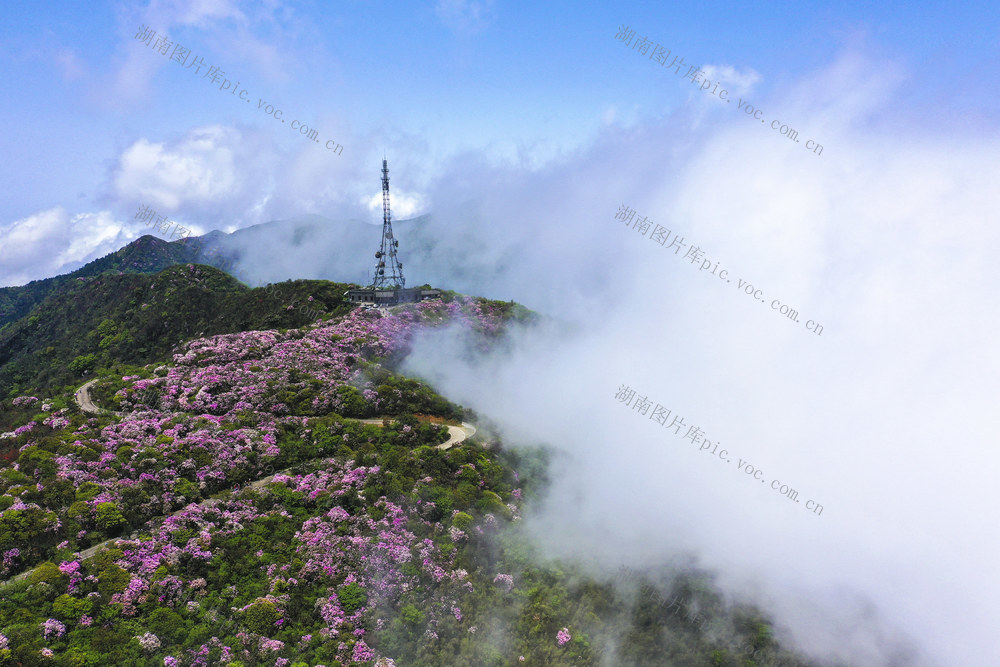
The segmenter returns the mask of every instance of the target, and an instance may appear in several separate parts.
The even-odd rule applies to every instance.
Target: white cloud
[[[461,34],[473,34],[478,32],[488,25],[493,19],[494,11],[494,0],[438,0],[435,10],[442,23],[450,29]]]
[[[55,207],[5,225],[0,225],[0,285],[22,285],[32,280],[54,276],[75,269],[95,256],[116,250],[128,241],[121,225],[110,212],[86,213],[71,216],[61,207]]]
[[[729,65],[702,65],[701,69],[703,73],[703,80],[713,81],[713,90],[715,82],[720,82],[721,87],[725,87],[728,91],[730,98],[734,95],[745,95],[751,92],[761,79],[760,75],[751,68],[741,70]]]
[[[120,215],[131,217],[140,206],[147,206],[200,233],[213,229],[231,231],[260,223],[315,214],[339,220],[380,220],[381,194],[372,194],[372,183],[378,183],[380,159],[361,159],[373,168],[360,174],[354,164],[278,124],[274,128],[257,130],[216,125],[194,128],[176,140],[155,142],[143,137],[124,149],[109,174],[108,197]],[[410,174],[392,187],[392,213],[396,220],[413,216],[426,210],[426,196],[412,190],[421,187]],[[405,138],[396,152],[402,165],[415,163],[412,154],[424,148],[408,146]],[[364,137],[352,138],[342,131],[337,137],[349,146],[365,145]],[[341,125],[336,117],[328,117],[320,124],[321,138],[328,135],[321,129]],[[132,225],[135,234],[150,233],[148,228]]]
[[[423,198],[419,194],[411,195],[404,192],[398,192],[390,187],[391,211],[394,219],[407,219],[426,212],[426,205]],[[362,202],[370,212],[377,214],[378,219],[382,218],[383,199],[381,191],[368,197],[362,198]]]
[[[86,73],[85,68],[75,51],[68,49],[60,49],[54,55],[54,59],[61,71],[63,78],[69,81],[77,80],[83,78]]]
[[[255,172],[240,161],[251,158],[244,147],[247,137],[234,129],[217,126],[192,129],[181,139],[171,144],[140,139],[124,151],[115,170],[113,184],[116,196],[124,200],[151,206],[164,214],[173,213],[182,209],[194,210],[229,204],[238,199],[245,201],[253,196],[246,188],[247,178]]]
[[[1000,148],[995,133],[953,138],[931,121],[922,129],[896,123],[892,97],[903,79],[891,66],[850,54],[797,88],[758,100],[770,117],[788,117],[802,130],[797,144],[755,120],[719,112],[692,135],[684,111],[662,123],[605,129],[596,146],[571,160],[528,173],[464,155],[431,191],[432,208],[449,288],[517,300],[571,322],[577,332],[527,336],[513,354],[469,366],[454,358],[455,344],[428,338],[411,358],[411,366],[456,400],[499,420],[510,442],[551,442],[570,455],[557,466],[545,511],[527,520],[551,554],[602,560],[606,566],[656,564],[690,552],[733,597],[754,599],[777,616],[779,634],[818,657],[860,664],[989,664],[1000,663],[998,537],[986,529],[1000,520],[1000,496],[993,478],[1000,456],[991,444],[1000,427],[994,399],[1000,389],[1000,357],[993,339],[1000,315],[990,278],[1000,246],[1000,232],[994,223],[1000,167],[990,157]],[[612,397],[623,382],[671,410],[730,450],[731,465],[714,459]],[[613,217],[623,202],[684,239],[686,246],[677,256]],[[694,244],[730,272],[728,284],[683,256]],[[802,503],[793,503],[767,488],[775,478],[800,490]],[[764,471],[765,484],[735,470],[738,456]],[[798,325],[769,308],[774,298],[801,312]],[[763,292],[762,302],[736,289],[743,278]],[[827,146],[821,157],[804,148],[810,135]],[[822,517],[805,510],[807,498],[825,505]],[[823,323],[821,337],[805,329],[807,318]],[[749,90],[755,77],[733,78]]]
[[[176,25],[209,28],[219,21],[230,19],[245,21],[246,17],[239,7],[237,3],[232,0],[152,0],[146,11],[147,16],[161,24],[165,29]]]
[[[172,53],[162,54],[152,50],[150,45],[135,39],[141,25],[192,51],[192,58],[199,54],[228,74],[230,81],[242,81],[246,88],[256,74],[271,80],[287,78],[288,63],[296,57],[302,31],[312,29],[303,22],[294,20],[294,12],[286,5],[264,3],[248,7],[248,14],[233,0],[154,0],[142,9],[129,8],[123,11],[124,39],[119,60],[122,64],[113,71],[104,86],[108,93],[94,97],[115,108],[131,108],[146,102],[152,97],[152,87],[156,72],[165,67],[181,67],[179,63],[169,60]],[[243,63],[249,67],[240,71],[235,70],[236,63]],[[224,54],[225,60],[213,61],[213,55]],[[180,33],[185,35],[183,43],[178,40]]]

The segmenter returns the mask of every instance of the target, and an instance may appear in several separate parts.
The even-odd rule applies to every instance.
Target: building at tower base
[[[405,288],[405,280],[402,270],[402,265],[397,258],[398,240],[393,236],[389,199],[389,183],[387,161],[383,159],[382,179],[383,207],[384,214],[381,245],[376,254],[375,277],[372,284],[363,289],[350,290],[344,293],[349,302],[379,307],[441,298],[441,292],[435,289]]]
[[[414,303],[434,299],[440,299],[441,295],[440,290],[434,289],[410,288],[392,289],[380,289],[366,288],[346,291],[345,295],[350,303],[369,304],[380,307],[396,305],[404,303]]]

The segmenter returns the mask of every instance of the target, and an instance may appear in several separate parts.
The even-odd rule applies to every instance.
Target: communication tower
[[[382,239],[379,250],[374,254],[376,259],[374,277],[371,284],[365,288],[349,290],[343,294],[352,303],[357,303],[369,308],[382,308],[404,303],[413,303],[433,299],[440,299],[442,295],[441,291],[429,287],[405,288],[405,279],[402,272],[403,264],[396,259],[399,242],[395,238],[392,229],[389,196],[389,183],[387,161],[384,157],[382,173],[383,213]]]
[[[370,287],[377,289],[397,289],[405,287],[405,279],[402,271],[403,265],[397,259],[398,240],[394,238],[391,222],[387,160],[383,158],[382,179],[383,209],[384,215],[380,249],[375,254],[375,279]]]

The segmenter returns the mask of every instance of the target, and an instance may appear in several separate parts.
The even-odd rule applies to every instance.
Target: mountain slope
[[[27,316],[0,329],[0,397],[75,383],[87,372],[116,363],[141,364],[166,357],[177,344],[190,337],[268,328],[300,326],[322,315],[339,316],[351,310],[342,293],[353,285],[320,281],[295,281],[252,290],[219,270],[207,266],[184,264],[171,266],[156,274],[126,273],[105,274],[88,279],[80,277],[59,285]]]
[[[80,414],[75,405],[53,410],[48,399],[24,396],[1,403],[24,418],[13,432],[0,435],[17,457],[17,466],[0,469],[0,577],[31,569],[28,579],[7,584],[0,595],[0,664],[293,666],[346,665],[517,665],[810,664],[779,646],[759,611],[726,603],[703,572],[628,573],[617,582],[588,578],[576,564],[545,562],[519,528],[522,515],[543,493],[549,456],[544,451],[487,449],[481,432],[444,452],[436,447],[447,433],[425,416],[480,421],[422,383],[393,374],[391,361],[405,358],[417,333],[428,327],[456,326],[468,330],[474,348],[487,349],[500,342],[524,312],[513,305],[465,297],[394,308],[387,315],[356,309],[339,319],[290,331],[252,331],[189,341],[174,356],[126,375],[101,378],[104,400],[125,416]],[[184,266],[158,275],[162,291],[183,289]],[[81,551],[134,529],[138,534],[86,559]],[[397,416],[396,422],[381,427],[357,421],[378,414]]]
[[[156,273],[170,266],[195,259],[190,249],[176,242],[169,243],[151,235],[144,235],[126,246],[104,257],[92,261],[70,273],[50,278],[33,281],[24,286],[0,287],[0,328],[26,315],[53,292],[79,278],[89,278],[108,273]]]

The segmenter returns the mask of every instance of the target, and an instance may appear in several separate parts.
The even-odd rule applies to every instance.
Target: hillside
[[[124,274],[155,274],[170,266],[188,263],[206,264],[238,277],[246,286],[282,282],[291,276],[335,281],[350,279],[365,283],[372,267],[373,240],[377,240],[379,228],[366,222],[334,220],[314,215],[307,216],[253,225],[228,233],[216,230],[200,237],[192,237],[169,242],[146,234],[122,248],[64,275],[31,282],[24,286],[0,287],[0,329],[27,315],[50,294],[79,278]],[[488,252],[465,253],[464,248],[483,246],[489,240],[477,236],[469,229],[450,230],[442,228],[442,222],[428,215],[392,221],[405,240],[401,253],[408,276],[420,276],[422,281],[434,284],[461,283],[465,292],[488,293],[496,273],[515,256],[509,249],[495,257]]]
[[[176,242],[169,243],[153,236],[145,235],[115,252],[90,262],[73,272],[55,277],[32,281],[24,286],[0,287],[0,333],[5,326],[23,317],[50,295],[80,278],[89,278],[121,272],[126,273],[156,273],[170,266],[197,259],[189,246]]]
[[[544,496],[549,459],[545,449],[508,450],[487,419],[448,401],[423,382],[397,373],[420,329],[457,325],[471,333],[478,351],[505,344],[511,327],[531,326],[537,317],[516,304],[452,295],[443,301],[396,307],[385,313],[355,309],[296,328],[240,331],[178,341],[211,328],[210,313],[251,320],[272,314],[260,293],[209,267],[180,265],[151,276],[122,274],[81,282],[48,297],[16,331],[23,361],[17,379],[27,385],[59,384],[58,363],[40,364],[36,350],[52,347],[53,360],[89,354],[131,354],[134,365],[127,374],[101,375],[92,394],[99,405],[116,412],[93,416],[80,412],[68,388],[0,400],[8,431],[0,435],[8,465],[0,471],[0,635],[0,665],[403,665],[515,665],[810,664],[779,646],[760,612],[728,603],[713,587],[710,574],[694,571],[625,572],[615,580],[590,578],[578,564],[545,562],[520,529],[521,517]],[[444,424],[478,423],[479,432],[455,447],[438,448],[448,437]],[[333,298],[344,285],[297,280],[313,293]]]
[[[59,286],[31,311],[30,315],[0,329],[0,396],[12,396],[70,385],[94,370],[118,364],[143,364],[167,357],[180,342],[190,337],[271,328],[294,328],[323,316],[336,317],[351,310],[342,293],[354,285],[321,281],[293,281],[253,290],[217,269],[200,265],[183,264],[169,267],[156,274],[126,273],[105,274],[89,279],[80,277]]]

